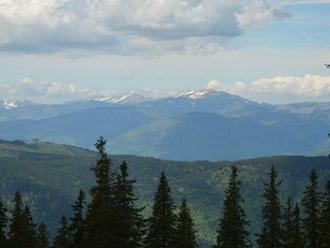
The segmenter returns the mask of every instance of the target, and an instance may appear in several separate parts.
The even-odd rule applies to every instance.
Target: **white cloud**
[[[57,103],[74,100],[95,98],[101,95],[101,93],[105,93],[108,91],[102,91],[94,89],[78,87],[76,84],[66,84],[55,82],[43,81],[39,81],[34,79],[28,78],[23,78],[19,83],[8,85],[10,84],[0,84],[0,98],[5,99],[20,99],[29,100],[37,102],[52,103]]]
[[[330,100],[330,76],[311,75],[307,74],[301,77],[289,76],[281,76],[270,78],[265,78],[254,81],[250,83],[238,82],[232,84],[228,84],[213,80],[209,82],[207,88],[210,89],[227,92],[256,100],[268,102],[278,103],[299,101],[318,100]]]
[[[220,46],[229,39],[240,35],[248,29],[261,26],[266,19],[282,16],[278,8],[269,0],[138,0],[28,0],[0,0],[0,50],[4,51],[37,52],[35,53],[79,49],[94,50],[125,54],[138,54],[142,50],[158,53],[164,51],[190,51],[193,46],[198,49],[206,43]]]

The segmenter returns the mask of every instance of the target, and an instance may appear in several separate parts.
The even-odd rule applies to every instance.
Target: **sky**
[[[330,0],[159,0],[0,0],[0,99],[23,99],[46,102],[58,102],[136,91],[146,95],[161,96],[184,90],[201,89],[223,90],[257,101],[275,103],[284,103],[302,101],[330,101],[330,70],[323,65],[330,62]]]

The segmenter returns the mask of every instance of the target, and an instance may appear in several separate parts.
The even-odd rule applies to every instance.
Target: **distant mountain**
[[[125,159],[128,163],[131,177],[137,180],[136,190],[141,200],[141,204],[146,206],[146,215],[150,214],[150,209],[160,173],[164,169],[170,181],[176,205],[184,196],[192,208],[193,216],[198,228],[200,238],[209,241],[213,240],[219,217],[221,213],[221,205],[230,172],[230,166],[234,165],[238,166],[243,195],[245,199],[244,207],[248,218],[252,225],[252,233],[256,233],[260,226],[260,210],[262,201],[261,197],[263,187],[270,165],[275,165],[279,170],[279,175],[282,182],[280,186],[282,201],[290,194],[294,200],[300,199],[307,177],[308,172],[314,167],[320,174],[321,189],[330,175],[330,160],[326,157],[318,157],[286,156],[263,158],[230,162],[216,162],[212,163],[207,161],[185,162],[162,160],[151,158],[126,155],[122,156],[111,156],[114,169]],[[94,183],[94,177],[90,168],[97,158],[97,153],[77,147],[36,142],[28,144],[18,141],[12,142],[0,141],[0,186],[2,195],[8,203],[16,190],[20,190],[24,196],[24,201],[31,205],[38,221],[44,221],[54,230],[60,217],[63,212],[70,214],[70,206],[80,189],[88,190]],[[109,150],[115,147],[109,145]]]
[[[326,154],[328,150],[328,141],[327,134],[330,130],[330,103],[302,103],[286,105],[273,105],[255,102],[228,93],[209,90],[197,90],[184,92],[170,97],[150,100],[135,93],[131,93],[117,98],[112,97],[93,100],[50,105],[38,104],[17,105],[16,107],[0,109],[0,138],[29,140],[35,138],[42,140],[81,146],[88,148],[92,147],[95,137],[103,135],[110,139],[113,144],[115,153],[153,156],[166,159],[193,160],[207,159],[205,160],[237,159],[284,154]]]

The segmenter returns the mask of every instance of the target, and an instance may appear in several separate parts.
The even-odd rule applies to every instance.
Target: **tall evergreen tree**
[[[22,222],[24,234],[22,235],[21,239],[24,240],[26,247],[35,247],[36,245],[37,235],[36,230],[36,226],[33,221],[33,220],[29,207],[25,206],[22,217]]]
[[[71,245],[72,248],[81,248],[84,242],[84,238],[86,231],[85,216],[86,198],[85,194],[83,190],[81,190],[75,202],[72,206],[73,210],[73,216],[71,219],[70,231],[72,244]]]
[[[152,211],[152,216],[150,219],[150,224],[147,237],[146,238],[146,248],[169,248],[174,247],[173,242],[175,237],[176,229],[176,216],[174,213],[175,208],[173,202],[172,198],[170,194],[171,191],[168,180],[165,175],[164,171],[163,171],[160,178],[159,185],[154,197],[154,203]]]
[[[115,217],[113,199],[113,186],[114,182],[113,178],[113,174],[111,170],[111,160],[106,152],[106,140],[102,137],[100,137],[95,145],[100,157],[96,164],[92,169],[94,171],[96,179],[96,185],[91,190],[91,203],[89,206],[86,222],[86,234],[85,245],[90,248],[107,248],[115,243],[114,239],[115,225]]]
[[[71,238],[68,222],[67,218],[64,214],[61,219],[59,224],[60,224],[59,228],[57,229],[57,233],[53,244],[53,248],[70,248],[71,243],[70,236]]]
[[[6,248],[7,246],[7,239],[6,235],[7,221],[8,221],[7,216],[7,210],[4,206],[3,202],[0,198],[0,247],[2,247]]]
[[[49,242],[47,226],[42,222],[42,223],[38,225],[37,235],[36,244],[36,248],[49,248]]]
[[[301,234],[300,225],[300,217],[299,208],[297,204],[296,204],[295,208],[293,205],[290,197],[289,196],[286,206],[284,207],[283,216],[283,225],[282,229],[283,233],[282,239],[283,237],[283,247],[286,248],[303,248],[303,241],[302,243],[303,238]]]
[[[143,237],[145,233],[145,222],[142,214],[143,208],[139,208],[136,203],[138,199],[134,193],[134,185],[136,181],[128,178],[128,168],[127,164],[124,160],[120,167],[120,173],[117,177],[115,188],[115,199],[116,215],[117,219],[115,235],[115,247],[135,248],[143,246]]]
[[[321,193],[318,190],[318,177],[317,172],[313,169],[310,173],[309,178],[309,182],[305,189],[304,194],[302,201],[303,210],[304,214],[303,222],[303,226],[305,245],[306,248],[320,248],[320,235],[321,231],[320,218],[320,212],[322,197]]]
[[[330,246],[330,181],[328,181],[326,186],[326,190],[324,202],[322,207],[321,220],[321,247],[324,248],[329,248]]]
[[[292,237],[291,241],[292,241],[290,248],[303,248],[304,246],[304,241],[302,232],[301,227],[301,221],[299,205],[297,204],[296,203],[293,213],[293,218],[292,229],[293,227]]]
[[[238,178],[238,173],[236,167],[232,167],[232,173],[230,178],[228,187],[225,192],[225,195],[223,211],[223,215],[220,222],[217,239],[217,248],[241,248],[250,247],[251,245],[249,238],[249,234],[246,229],[248,224],[245,213],[241,205],[243,203],[243,199],[240,192],[240,184]]]
[[[191,212],[187,204],[185,199],[184,198],[181,204],[180,209],[180,210],[178,215],[176,237],[175,236],[174,246],[177,248],[197,248],[196,236],[195,235],[196,232],[194,223],[191,216]]]
[[[269,182],[265,186],[265,190],[263,195],[265,200],[264,206],[262,208],[263,225],[261,234],[258,235],[257,243],[260,248],[281,248],[282,244],[281,239],[282,241],[281,220],[281,206],[279,198],[279,193],[278,188],[280,184],[278,181],[278,173],[274,166],[272,166],[269,175]]]
[[[20,248],[33,247],[35,246],[36,237],[35,228],[30,211],[28,207],[24,207],[20,193],[16,192],[14,199],[14,206],[11,223],[9,227],[9,234],[8,232],[9,239],[9,243],[10,247]]]

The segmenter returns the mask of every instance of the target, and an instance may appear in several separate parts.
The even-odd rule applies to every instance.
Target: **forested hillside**
[[[268,174],[271,164],[279,170],[279,178],[283,182],[280,188],[280,198],[284,200],[291,194],[293,200],[299,200],[311,169],[315,168],[320,174],[320,185],[323,189],[326,179],[330,179],[330,160],[326,157],[303,157],[299,156],[263,158],[233,162],[213,162],[201,161],[187,162],[169,161],[143,157],[112,155],[113,163],[113,168],[118,167],[123,160],[127,161],[131,176],[137,180],[136,188],[141,204],[146,206],[145,215],[150,214],[153,195],[156,189],[161,171],[164,169],[172,189],[175,204],[179,205],[182,198],[186,198],[192,210],[192,214],[198,230],[198,237],[207,240],[214,240],[218,219],[221,213],[221,206],[224,195],[224,190],[227,186],[232,165],[236,165],[238,169],[238,177],[241,182],[241,188],[242,194],[245,199],[244,207],[248,219],[252,224],[251,229],[252,233],[259,231],[261,222],[260,208],[263,202],[262,197],[263,185],[268,179]],[[18,141],[14,142],[0,141],[0,190],[4,195],[6,204],[10,206],[12,197],[16,190],[20,190],[26,203],[32,207],[32,211],[38,221],[44,221],[53,230],[63,212],[70,213],[70,206],[76,197],[80,189],[88,190],[94,183],[94,177],[90,169],[94,164],[97,158],[97,153],[71,146],[37,142],[28,144]],[[111,145],[107,148],[111,154]]]

